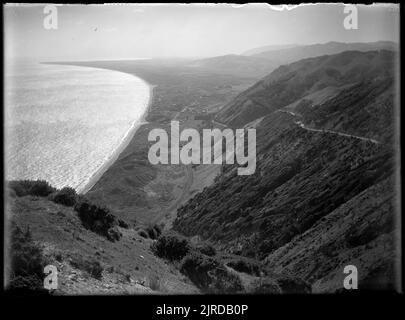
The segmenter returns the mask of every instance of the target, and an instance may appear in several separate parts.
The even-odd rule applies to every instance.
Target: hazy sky
[[[381,40],[398,41],[399,7],[386,5],[372,6],[358,5],[358,30],[346,30],[343,26],[343,21],[346,15],[343,11],[343,5],[315,5],[301,6],[291,10],[276,10],[267,5],[247,5],[243,6],[219,5],[160,5],[58,6],[58,30],[46,30],[43,25],[44,15],[44,5],[32,6],[15,6],[7,5],[4,9],[5,39],[6,58],[32,58],[36,60],[70,60],[115,59],[150,57],[190,56],[197,57],[213,56],[234,53],[238,54],[255,47],[273,44],[303,44],[322,43],[330,41],[357,42],[367,42]]]

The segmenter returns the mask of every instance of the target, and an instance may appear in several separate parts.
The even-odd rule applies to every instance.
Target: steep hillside
[[[357,266],[360,278],[360,289],[394,289],[398,279],[395,278],[399,262],[394,249],[400,240],[398,229],[394,231],[392,226],[399,221],[393,221],[393,212],[395,212],[394,183],[393,179],[385,179],[362,192],[329,214],[304,233],[296,237],[292,241],[276,250],[266,258],[267,265],[276,272],[290,273],[307,280],[313,283],[313,292],[317,293],[335,291],[339,291],[342,286],[344,275],[342,271],[342,267],[349,264]]]
[[[394,114],[395,92],[395,83],[393,77],[377,77],[372,80],[363,81],[344,89],[334,97],[327,101],[319,104],[315,104],[309,99],[304,99],[296,106],[295,111],[303,116],[303,122],[308,123],[311,127],[344,132],[349,134],[371,138],[378,141],[388,143],[393,140],[395,132],[395,118],[399,116]]]
[[[334,55],[306,59],[284,66],[280,67],[247,90],[238,95],[234,100],[225,105],[217,115],[217,120],[227,124],[232,127],[240,127],[249,122],[293,103],[310,95],[315,95],[320,92],[324,93],[327,88],[331,89],[330,94],[335,94],[345,87],[365,80],[385,78],[393,75],[397,55],[391,51],[380,50],[367,52],[349,51]]]
[[[318,220],[370,186],[390,176],[393,172],[393,157],[389,148],[372,142],[325,132],[313,132],[299,126],[293,122],[290,115],[278,112],[265,117],[257,127],[257,166],[255,174],[248,176],[238,176],[234,167],[225,167],[224,171],[215,184],[199,194],[179,210],[175,228],[188,235],[198,234],[216,241],[220,241],[236,250],[240,245],[242,254],[254,255],[258,252],[262,256],[287,243],[296,235],[305,231]]]
[[[377,281],[373,276],[374,272],[389,273],[381,286],[392,285],[394,275],[391,271],[395,249],[392,239],[396,226],[394,222],[396,201],[393,184],[395,174],[393,150],[386,146],[357,138],[326,132],[311,131],[297,125],[286,113],[276,112],[264,118],[259,125],[257,168],[254,176],[236,176],[235,167],[225,167],[224,171],[215,184],[196,196],[178,211],[178,217],[174,224],[175,229],[189,236],[197,235],[215,242],[221,248],[229,252],[259,259],[266,259],[272,271],[300,276],[314,285],[319,286],[317,290],[330,292],[335,290],[337,279],[326,280],[336,274],[341,274],[344,263],[354,262],[363,257],[371,261],[362,263],[362,276],[372,282]],[[314,265],[298,270],[308,259],[312,259]],[[296,245],[303,247],[310,246],[308,253]],[[282,258],[286,250],[291,258]],[[337,256],[332,261],[328,255]],[[386,186],[380,189],[375,189],[380,185]],[[384,255],[377,254],[384,249]],[[349,213],[352,218],[347,222]],[[321,266],[327,260],[327,266]],[[337,244],[335,237],[340,237]],[[336,231],[330,234],[331,228]]]
[[[395,283],[398,224],[395,223],[398,199],[395,186],[398,173],[396,169],[397,131],[394,125],[397,99],[394,82],[395,55],[390,51],[346,52],[336,55],[307,59],[280,68],[237,97],[220,115],[230,126],[242,126],[254,120],[257,132],[257,171],[251,176],[237,176],[235,166],[224,166],[221,174],[213,185],[205,189],[178,210],[178,217],[174,224],[175,229],[188,236],[198,235],[215,242],[219,248],[234,254],[239,254],[264,261],[272,273],[296,276],[311,283],[313,292],[333,292],[342,290],[343,266],[354,263],[359,269],[362,289],[392,289]],[[322,98],[316,96],[322,91]]]

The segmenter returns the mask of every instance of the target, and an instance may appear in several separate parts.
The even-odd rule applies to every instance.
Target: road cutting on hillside
[[[369,138],[360,136],[353,135],[336,131],[325,129],[320,129],[310,128],[306,126],[305,125],[302,121],[294,121],[294,123],[298,125],[300,127],[306,130],[314,132],[327,133],[338,135],[344,137],[359,139],[359,140],[366,141],[370,142],[374,144],[380,144],[380,142],[374,139]],[[282,109],[275,111],[278,112],[286,113],[294,117],[300,117],[302,116],[298,114],[291,111],[285,110],[280,110]]]

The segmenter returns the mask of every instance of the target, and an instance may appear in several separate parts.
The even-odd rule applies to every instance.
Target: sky
[[[8,5],[4,6],[5,59],[30,59],[40,61],[123,59],[167,57],[205,57],[229,54],[240,54],[247,50],[265,45],[326,43],[330,41],[351,42],[369,42],[381,40],[399,41],[399,5],[358,5],[358,29],[346,30],[343,25],[343,21],[347,15],[343,5],[324,4],[300,6],[289,10],[280,10],[279,6],[270,6],[265,4],[235,5],[170,5],[67,5],[57,6],[57,29],[45,29],[44,18],[49,15],[43,12],[45,5]]]

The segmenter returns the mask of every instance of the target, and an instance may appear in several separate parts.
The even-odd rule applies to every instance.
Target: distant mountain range
[[[258,54],[269,51],[284,49],[287,49],[299,46],[298,44],[287,44],[283,45],[270,45],[254,48],[246,51],[241,54],[246,56]]]
[[[387,49],[388,50],[394,50],[398,49],[398,44],[390,41],[364,42],[345,43],[332,41],[323,44],[301,45],[270,46],[262,47],[245,52],[243,55],[263,57],[280,61],[284,63],[290,62],[310,57],[334,54],[346,51],[363,51]]]
[[[220,74],[232,74],[240,76],[254,77],[258,79],[268,74],[281,65],[311,57],[336,54],[346,51],[358,51],[385,50],[398,50],[398,44],[388,41],[377,41],[379,42],[361,43],[352,43],[330,42],[322,44],[302,45],[266,46],[248,51],[241,55],[228,55],[195,60],[190,63],[190,66],[206,68]]]

